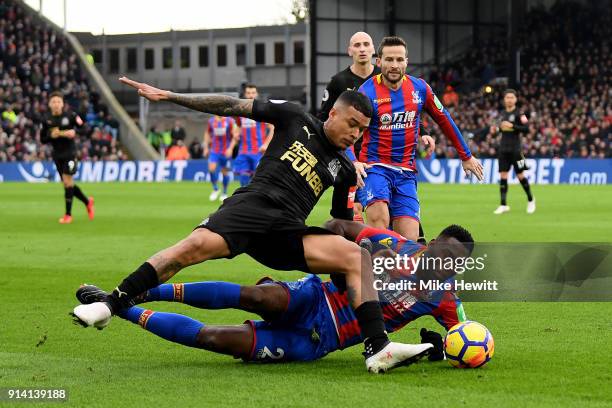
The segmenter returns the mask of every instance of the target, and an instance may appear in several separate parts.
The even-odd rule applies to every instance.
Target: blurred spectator
[[[163,140],[161,132],[158,131],[157,126],[158,125],[153,125],[147,134],[147,138],[150,144],[156,151],[160,152],[163,145]]]
[[[451,85],[447,85],[445,91],[443,95],[443,104],[447,107],[457,107],[459,104],[459,96],[452,86]]]
[[[11,122],[13,124],[17,124],[18,118],[17,120],[17,115],[14,111],[12,105],[7,104],[7,105],[6,109],[2,112],[2,120]]]
[[[203,149],[202,145],[199,141],[195,140],[190,144],[189,148],[189,152],[192,159],[202,159],[203,157]]]
[[[118,122],[107,112],[107,108],[101,103],[99,95],[90,86],[76,56],[65,38],[35,16],[28,15],[20,2],[12,0],[0,0],[0,102],[1,119],[0,138],[0,161],[9,161],[50,160],[50,147],[40,143],[40,121],[48,109],[48,95],[53,91],[60,91],[64,96],[66,103],[86,121],[86,126],[77,136],[76,141],[81,160],[90,158],[100,160],[122,160],[126,157],[116,142],[119,137]],[[95,140],[89,139],[96,129]]]
[[[91,159],[98,160],[102,158],[104,153],[110,151],[111,144],[109,140],[104,135],[100,129],[96,127],[92,132],[89,150],[89,155]]]
[[[108,114],[105,116],[104,129],[109,133],[110,133],[113,139],[116,140],[118,139],[119,127],[119,123],[112,115]]]
[[[152,126],[147,134],[147,138],[152,147],[168,160],[198,159],[203,159],[203,148],[201,142],[197,140],[192,141],[187,148],[184,139],[185,132],[181,125],[180,121],[176,120],[173,129],[161,130],[157,123]],[[172,136],[179,134],[178,138]],[[178,145],[179,149],[173,149]]]
[[[161,137],[161,141],[160,152],[163,155],[172,144],[171,131],[169,130],[164,130],[160,132]]]
[[[186,133],[180,121],[176,119],[174,127],[172,128],[171,133],[172,144],[176,144],[179,140],[184,142],[185,141]]]
[[[161,130],[159,124],[154,124],[147,133],[147,139],[153,148],[159,152],[162,156],[167,158],[171,154],[170,151],[172,150],[172,155],[176,155],[180,150],[181,160],[184,155],[185,150],[188,154],[187,158],[198,159],[203,159],[203,150],[201,142],[195,140],[187,147],[184,139],[186,134],[181,122],[177,120],[174,123],[174,127],[171,129]],[[177,150],[172,148],[180,143],[181,148]],[[178,139],[175,135],[179,135]]]
[[[167,152],[166,156],[166,160],[187,160],[191,157],[187,148],[184,144],[183,140],[178,139],[175,144],[170,147]]]
[[[529,119],[529,132],[522,135],[523,149],[529,157],[612,158],[612,145],[610,125],[612,121],[612,60],[609,40],[612,36],[612,8],[595,2],[585,5],[569,2],[558,2],[548,12],[542,7],[533,8],[526,16],[524,25],[519,33],[521,52],[521,83],[518,107]],[[503,108],[498,101],[505,86],[495,86],[492,93],[481,92],[482,85],[491,81],[497,74],[507,75],[508,58],[505,34],[502,30],[496,35],[492,35],[483,43],[471,48],[457,60],[430,72],[430,83],[439,92],[460,85],[460,103],[456,105],[446,91],[442,98],[477,157],[497,157],[498,140],[489,132],[489,127],[498,122],[497,113]],[[438,138],[435,157],[454,157],[454,150],[445,138]],[[428,134],[436,135],[431,123],[424,115],[423,125]],[[459,78],[455,74],[460,68],[462,73]]]

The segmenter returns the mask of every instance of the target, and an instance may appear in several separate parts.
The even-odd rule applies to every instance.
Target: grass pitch
[[[208,184],[82,184],[83,191],[96,197],[97,218],[89,223],[83,206],[75,200],[73,225],[58,225],[57,220],[63,211],[63,191],[59,184],[0,184],[0,302],[2,314],[0,326],[0,387],[68,388],[69,399],[60,406],[90,407],[164,406],[197,407],[220,406],[306,407],[351,406],[499,406],[611,406],[612,360],[612,303],[465,303],[467,316],[488,326],[496,341],[495,357],[487,366],[476,370],[454,370],[447,362],[422,362],[379,377],[365,373],[360,347],[333,353],[319,362],[278,365],[245,364],[226,357],[166,342],[130,323],[117,318],[103,332],[72,325],[68,313],[75,305],[74,291],[82,281],[110,289],[150,255],[182,238],[218,205],[208,202]],[[510,186],[511,213],[500,216],[491,215],[499,200],[496,186],[472,185],[420,185],[425,230],[430,238],[451,222],[469,227],[477,241],[525,242],[610,241],[612,188],[608,186],[533,186],[539,210],[532,216],[525,215],[525,198],[520,186]],[[270,272],[244,255],[232,260],[214,261],[182,271],[172,281],[225,280],[247,284]],[[151,309],[183,313],[209,324],[238,324],[251,316],[241,311],[203,311],[176,304],[152,303]],[[391,336],[398,341],[417,342],[420,327],[441,329],[432,318],[422,319]],[[327,194],[310,218],[311,224],[321,224],[327,217],[331,197]],[[272,272],[277,279],[298,279],[300,272]]]

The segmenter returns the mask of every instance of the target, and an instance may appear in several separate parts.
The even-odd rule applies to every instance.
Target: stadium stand
[[[2,127],[0,134],[0,161],[17,161],[46,160],[50,159],[50,146],[40,144],[39,124],[42,116],[48,109],[48,93],[58,89],[64,94],[66,104],[85,120],[85,125],[78,133],[77,143],[82,160],[121,160],[127,157],[119,145],[119,124],[102,102],[100,96],[90,86],[76,56],[72,51],[66,39],[45,23],[32,18],[20,4],[10,0],[0,0],[0,107]]]
[[[595,3],[588,5],[569,2],[557,2],[550,10],[535,7],[527,14],[519,33],[521,52],[521,86],[519,90],[519,107],[530,117],[530,130],[523,138],[526,157],[612,158],[610,127],[612,121],[610,44],[612,21],[609,8],[599,9]],[[0,161],[50,160],[50,147],[40,143],[39,126],[41,116],[47,111],[47,93],[59,89],[65,94],[67,104],[85,120],[86,126],[81,130],[77,141],[82,160],[123,160],[126,156],[119,144],[119,123],[91,86],[87,76],[67,40],[48,24],[29,15],[21,4],[12,0],[0,0]],[[496,79],[507,76],[508,58],[506,32],[500,31],[466,53],[428,73],[428,81],[448,107],[478,157],[496,157],[497,142],[489,130],[501,108],[502,85],[495,85]],[[152,127],[146,137],[154,149],[163,155],[175,139],[183,139],[192,157],[202,157],[199,142],[184,140],[184,130],[159,130]],[[455,152],[444,138],[439,138],[435,158],[455,158]],[[438,133],[425,115],[423,124],[430,134]],[[482,92],[485,84],[493,84],[492,93]]]
[[[523,138],[525,157],[612,158],[610,131],[612,119],[611,93],[612,59],[609,52],[612,35],[612,20],[609,8],[598,9],[595,5],[587,6],[570,2],[559,2],[548,11],[542,8],[530,10],[520,31],[521,61],[521,86],[519,90],[519,106],[530,118],[529,132]],[[496,157],[496,142],[489,130],[502,106],[502,87],[493,85],[491,93],[483,92],[483,86],[492,82],[495,78],[507,75],[508,58],[506,33],[500,33],[451,63],[431,71],[428,80],[440,95],[450,86],[460,89],[458,107],[449,107],[459,127],[470,140],[471,149],[480,157]],[[435,156],[439,158],[455,157],[454,151],[444,138],[439,138]],[[430,121],[425,126],[434,135]]]

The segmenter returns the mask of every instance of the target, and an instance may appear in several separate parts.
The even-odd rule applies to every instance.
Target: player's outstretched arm
[[[224,95],[199,95],[174,93],[170,91],[157,88],[147,84],[138,82],[122,76],[119,81],[137,90],[139,95],[153,102],[166,101],[171,102],[195,110],[221,116],[238,116],[251,118],[253,107],[253,100],[247,99],[240,99]]]

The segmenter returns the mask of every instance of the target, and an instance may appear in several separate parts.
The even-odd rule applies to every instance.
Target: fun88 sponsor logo
[[[403,112],[393,112],[393,114],[386,113],[380,116],[380,124],[379,129],[383,130],[404,129],[414,127],[415,122],[416,118],[416,111],[407,111]]]

